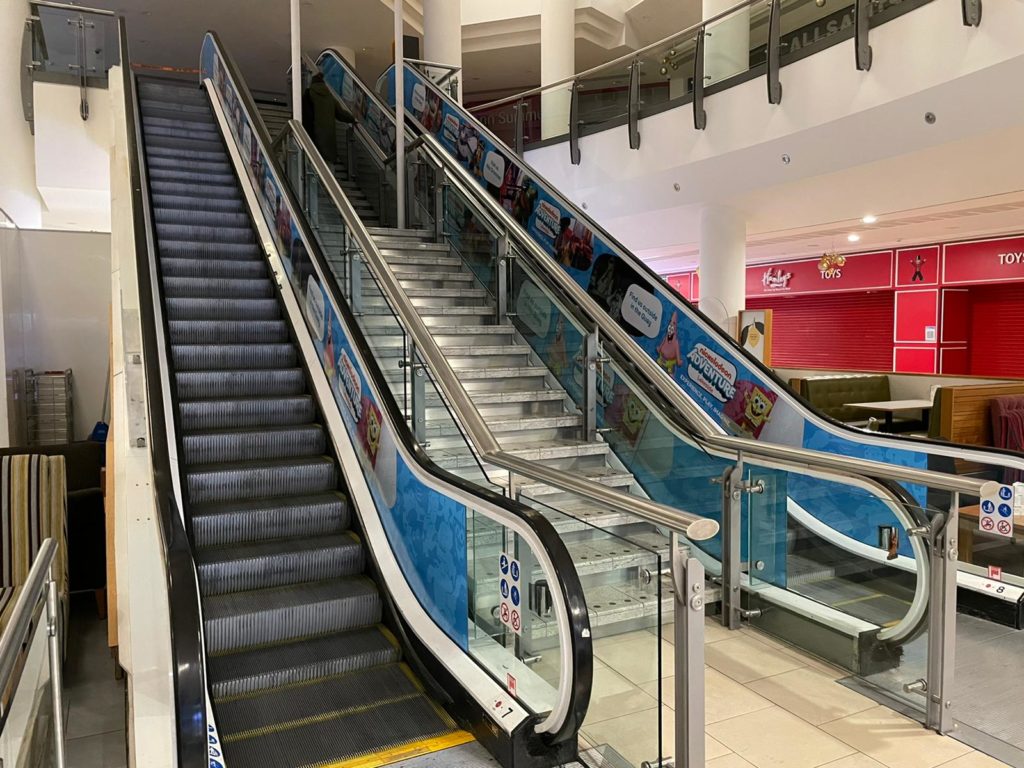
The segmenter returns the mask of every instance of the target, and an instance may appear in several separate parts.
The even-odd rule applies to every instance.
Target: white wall
[[[80,89],[68,85],[35,82],[34,87],[35,141],[35,181],[45,206],[41,218],[43,228],[110,232],[110,158],[112,141],[111,96],[107,89],[86,89],[90,110],[88,120],[82,120],[80,113]]]
[[[20,227],[41,227],[42,204],[35,185],[33,140],[28,123],[23,118],[21,91],[21,58],[23,33],[29,10],[28,3],[21,0],[0,0],[0,134],[3,140],[2,162],[0,162],[0,204]]]
[[[6,370],[23,367],[39,371],[73,369],[74,399],[75,439],[87,439],[95,422],[101,419],[109,353],[110,259],[110,234],[35,230],[22,230],[17,233],[19,248],[4,254],[0,274],[3,286]]]
[[[14,371],[23,368],[25,351],[22,312],[20,240],[19,232],[12,228],[1,228],[0,233],[0,311],[0,321],[3,325],[0,335],[0,370],[4,371],[6,396],[0,399],[0,448],[25,442],[21,427],[22,421],[20,414],[21,393],[15,382]]]

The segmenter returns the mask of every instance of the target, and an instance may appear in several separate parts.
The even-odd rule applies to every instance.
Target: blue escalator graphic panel
[[[468,567],[466,545],[466,506],[427,486],[396,448],[395,437],[387,424],[334,304],[320,285],[303,238],[291,216],[271,167],[260,146],[236,89],[222,65],[211,37],[205,39],[201,59],[204,78],[211,78],[225,108],[233,137],[243,156],[251,159],[247,169],[259,193],[259,201],[282,258],[286,274],[299,299],[320,360],[330,385],[392,549],[404,575],[425,610],[453,641],[468,650]]]

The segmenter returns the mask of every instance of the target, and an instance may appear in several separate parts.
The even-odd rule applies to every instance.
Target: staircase
[[[382,597],[366,566],[366,551],[341,486],[342,478],[273,283],[205,92],[179,82],[139,79],[140,106],[181,446],[185,502],[202,597],[208,680],[226,756],[232,766],[284,766],[334,763],[440,737],[456,744],[469,738],[424,692],[402,660],[400,646],[382,622]]]
[[[382,227],[365,188],[366,169],[350,174],[343,161],[334,166],[335,176],[417,310],[505,452],[615,488],[631,490],[636,480],[621,466],[605,441],[582,439],[583,417],[550,372],[507,319],[498,318],[494,302],[459,255],[447,242],[434,242],[432,231]],[[545,513],[565,541],[585,587],[595,637],[647,626],[669,620],[673,598],[671,580],[657,575],[667,564],[668,538],[654,527],[623,514],[597,507],[544,484],[527,481],[518,488],[525,501]],[[398,402],[403,403],[405,339],[396,330],[396,320],[368,269],[361,265],[362,289],[354,311]],[[480,464],[437,394],[428,385],[426,417],[427,453],[438,466],[472,478],[479,478]],[[489,614],[496,604],[500,542],[478,533],[475,543],[477,615]],[[339,283],[345,285],[344,226],[330,199],[321,192],[314,228]],[[543,647],[556,630],[536,614],[531,629],[535,647]],[[508,472],[485,464],[483,468],[493,484],[507,488]],[[538,568],[533,580],[543,578]]]

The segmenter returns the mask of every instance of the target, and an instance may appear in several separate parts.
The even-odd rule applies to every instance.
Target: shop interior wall
[[[9,373],[16,368],[28,368],[36,371],[73,369],[74,397],[75,439],[87,439],[95,422],[103,418],[103,403],[108,371],[110,284],[110,234],[43,230],[16,230],[18,248],[6,250],[0,263],[3,301],[5,370]]]

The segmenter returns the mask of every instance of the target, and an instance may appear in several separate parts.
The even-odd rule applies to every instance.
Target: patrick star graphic
[[[658,356],[658,362],[671,376],[674,372],[675,367],[681,364],[681,356],[678,337],[677,333],[678,329],[678,317],[676,312],[674,312],[667,328],[665,336],[657,348]]]

